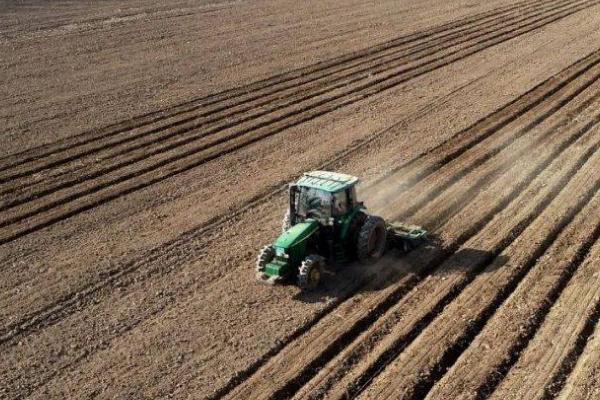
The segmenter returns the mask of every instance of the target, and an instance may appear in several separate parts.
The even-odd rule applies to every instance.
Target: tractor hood
[[[293,226],[281,235],[279,237],[274,244],[276,248],[283,249],[288,249],[309,238],[318,228],[318,223],[314,220],[310,219],[303,222],[299,223]]]

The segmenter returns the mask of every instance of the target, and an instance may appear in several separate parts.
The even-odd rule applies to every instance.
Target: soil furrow
[[[250,138],[244,137],[240,138],[238,133],[219,139],[216,143],[225,143],[227,148],[215,150],[208,148],[208,153],[202,158],[198,159],[197,153],[207,146],[196,147],[176,156],[175,160],[165,158],[160,162],[124,177],[120,176],[112,182],[100,186],[88,189],[84,195],[84,199],[95,192],[101,194],[91,201],[87,199],[79,202],[84,204],[66,204],[63,208],[68,209],[57,212],[54,210],[43,217],[41,222],[26,220],[15,229],[10,229],[7,235],[0,238],[1,244],[39,229],[127,193],[134,191],[195,167],[220,156],[243,147],[288,128],[362,99],[368,93],[364,93],[357,98],[355,94],[349,99],[342,99],[341,104],[325,104],[325,109],[299,110],[293,121],[281,121],[281,126],[277,126],[279,121],[271,121],[266,130],[253,132]],[[534,25],[518,29],[505,34],[499,34],[489,43],[482,45],[486,48],[508,39],[502,36],[515,37],[567,16],[582,9],[593,6],[598,1],[594,1],[539,19]],[[455,60],[442,59],[439,65],[425,67],[431,70],[480,51],[482,49],[472,49],[463,54],[459,50],[455,55]],[[399,84],[398,77],[389,81],[379,78],[381,87],[370,87],[366,90],[378,92]],[[42,208],[54,207],[60,204],[65,200],[56,200],[52,206],[47,205]],[[123,182],[134,177],[139,179],[134,182]],[[177,161],[185,165],[170,165]],[[195,158],[189,165],[187,158]],[[23,219],[23,217],[8,217],[8,220],[18,218]],[[168,165],[168,171],[159,168]],[[419,70],[418,75],[426,72]],[[402,77],[402,81],[411,77]],[[106,190],[111,194],[103,194]],[[114,188],[106,185],[114,185],[116,181]],[[215,146],[214,142],[208,146]],[[145,178],[145,174],[152,175]]]
[[[543,387],[539,399],[567,395],[594,371],[597,323],[600,318],[600,294],[578,274],[598,253],[600,229],[600,52],[597,48],[599,0],[543,0],[437,3],[433,0],[384,1],[367,6],[359,0],[229,2],[216,13],[164,19],[142,17],[153,0],[134,0],[136,21],[111,21],[120,0],[101,7],[107,26],[82,26],[80,22],[94,6],[61,4],[57,10],[37,0],[30,4],[12,6],[6,21],[23,34],[0,42],[7,55],[5,90],[6,156],[0,156],[0,183],[0,267],[4,275],[0,297],[0,398],[260,398],[354,398],[390,394],[392,398],[487,397],[505,387],[520,392],[518,385]],[[426,227],[430,239],[408,254],[391,249],[378,264],[351,263],[333,275],[325,274],[318,290],[307,292],[293,285],[260,286],[253,279],[257,251],[280,235],[282,213],[289,203],[285,184],[311,169],[335,170],[360,177],[359,196],[373,214]],[[36,22],[50,21],[55,13],[61,22],[56,30],[36,32]],[[590,377],[579,396],[593,395],[597,383]],[[561,303],[574,283],[595,293],[575,291]],[[468,369],[465,379],[452,380],[459,368]],[[521,380],[514,378],[522,368],[530,369]],[[186,7],[195,0],[176,0]]]
[[[183,234],[177,239],[151,251],[147,254],[138,258],[116,271],[109,271],[108,276],[98,281],[79,289],[79,291],[61,299],[58,303],[54,303],[36,313],[30,314],[24,319],[17,323],[12,324],[5,329],[0,337],[0,344],[9,340],[14,340],[32,329],[40,329],[67,315],[74,305],[81,305],[88,298],[99,290],[109,285],[124,287],[147,276],[162,272],[158,270],[146,271],[146,266],[155,262],[158,258],[162,258],[166,255],[178,253],[177,249],[192,241],[205,237],[226,223],[236,219],[280,194],[288,187],[284,181],[273,185],[277,189],[271,189],[247,202],[235,212],[224,216],[216,216],[201,226]],[[380,135],[395,127],[395,126],[376,133],[372,136],[348,148],[326,163],[317,167],[317,169],[329,169],[340,163],[347,157],[364,145],[369,143]],[[546,89],[546,84],[554,83],[552,79],[531,90]],[[140,277],[129,275],[142,275]],[[181,258],[179,262],[185,262]],[[552,91],[557,88],[551,88]]]
[[[222,130],[235,127],[245,122],[252,121],[277,111],[317,97],[340,88],[345,88],[362,80],[407,64],[412,61],[421,61],[426,57],[484,35],[482,32],[497,32],[496,24],[501,28],[509,23],[510,19],[475,31],[472,35],[458,36],[456,42],[439,39],[433,44],[428,44],[425,48],[398,55],[399,51],[395,51],[392,59],[378,60],[390,56],[386,55],[379,56],[375,61],[360,62],[360,69],[356,70],[351,66],[314,79],[308,87],[293,84],[265,98],[256,96],[240,103],[244,107],[240,108],[237,103],[223,105],[214,110],[206,110],[194,115],[147,130],[125,132],[125,137],[114,141],[102,142],[98,145],[78,150],[75,154],[57,157],[44,157],[35,162],[39,165],[13,171],[8,175],[0,174],[0,183],[5,183],[6,188],[0,195],[10,194],[11,200],[0,208],[21,204],[31,198],[35,198],[61,187],[72,185],[73,181],[68,179],[71,174],[83,171],[89,177],[89,167],[96,167],[97,161],[115,158],[151,146],[158,145],[157,149],[147,149],[143,151],[145,157],[218,133]],[[49,186],[54,189],[44,189],[32,195],[25,191],[26,199],[13,199],[15,189],[26,188],[37,183],[42,183],[42,187]],[[525,19],[521,10],[514,18],[517,22]],[[568,6],[567,2],[544,12]],[[426,54],[422,52],[429,49],[434,49]],[[336,75],[349,69],[351,72]],[[128,165],[123,160],[118,165]],[[37,174],[49,168],[53,170]],[[542,15],[541,11],[533,15]],[[107,169],[103,163],[102,168]]]
[[[33,177],[34,182],[43,182],[43,187],[54,182],[54,186],[39,191],[30,193],[25,192],[25,197],[3,204],[2,209],[21,204],[30,199],[39,197],[68,186],[85,179],[93,178],[104,172],[105,173],[152,156],[218,133],[224,130],[232,128],[238,129],[241,124],[270,114],[276,111],[300,104],[308,100],[317,99],[323,95],[338,89],[344,89],[343,93],[355,93],[352,89],[348,90],[348,85],[367,79],[372,80],[376,74],[385,72],[391,67],[375,68],[369,66],[357,72],[348,74],[349,80],[333,85],[329,81],[323,90],[320,85],[315,93],[310,93],[310,88],[294,88],[299,95],[279,93],[272,99],[278,104],[283,97],[286,101],[267,109],[260,109],[261,104],[253,104],[246,109],[255,113],[235,119],[228,118],[225,122],[215,125],[206,125],[209,121],[196,122],[182,126],[176,126],[173,132],[161,128],[145,133],[137,134],[129,132],[126,142],[140,138],[137,142],[127,143],[124,149],[106,155],[102,154],[96,154],[88,160],[79,160],[77,155],[67,157],[67,161],[75,160],[74,168],[85,171],[83,176],[78,176],[76,180],[63,178],[61,172],[52,179],[44,174]],[[446,43],[430,52],[405,59],[401,57],[399,65],[390,68],[408,65],[408,61],[415,60],[420,64],[428,64],[424,56],[433,56],[445,49],[449,49],[462,42],[467,43],[472,39],[468,37],[457,43]],[[13,182],[7,186],[7,193],[11,193],[22,184],[17,178],[46,169],[41,167],[2,177],[0,182]],[[119,161],[111,166],[102,165],[101,170],[91,174],[87,170],[95,165],[98,161],[125,154],[129,157]],[[255,124],[233,135],[235,137],[257,128]],[[62,161],[47,163],[47,158],[39,160],[43,164],[49,166],[61,165]],[[178,139],[178,136],[195,131],[199,127],[202,132]],[[260,127],[271,122],[270,117],[257,125]],[[158,135],[159,138],[148,140],[147,133]],[[530,16],[523,17],[519,18],[516,22],[529,20]],[[497,36],[497,30],[490,27],[489,32]],[[567,4],[562,4],[550,10],[567,7]],[[156,144],[158,147],[154,149],[142,149]],[[301,111],[313,106],[309,105],[301,107]],[[477,37],[486,35],[478,32]],[[224,107],[229,112],[232,107]],[[534,15],[543,15],[545,11]],[[411,68],[404,72],[410,72]],[[100,148],[112,145],[108,144]],[[85,151],[86,156],[90,152]],[[170,128],[172,124],[165,127]]]
[[[101,130],[88,132],[52,145],[48,145],[4,158],[0,172],[23,163],[50,156],[57,152],[66,150],[74,146],[79,146],[133,129],[169,118],[201,108],[205,104],[210,104],[239,97],[249,93],[264,89],[308,75],[312,75],[355,60],[401,45],[428,38],[433,35],[465,26],[504,14],[533,6],[538,6],[539,2],[530,2],[522,1],[513,5],[501,7],[484,13],[476,14],[459,21],[441,25],[441,26],[394,39],[384,43],[323,62],[253,83],[249,85],[201,98],[194,99],[170,108],[141,116],[106,127]],[[7,159],[11,159],[12,163],[6,163]],[[25,155],[34,152],[30,157]]]
[[[596,52],[576,63],[519,98],[490,117],[461,133],[459,140],[451,139],[442,147],[431,153],[426,154],[426,162],[418,163],[419,170],[414,164],[409,164],[411,172],[417,170],[422,174],[438,167],[444,162],[450,161],[450,155],[457,154],[470,147],[471,142],[464,143],[464,138],[477,138],[481,129],[486,135],[522,114],[571,82],[597,63],[599,57]],[[44,309],[28,315],[18,322],[11,325],[4,330],[2,336],[2,342],[20,336],[31,329],[38,329],[58,319],[77,303],[89,297],[99,289],[140,270],[145,265],[152,262],[160,254],[179,247],[181,243],[205,234],[208,229],[212,229],[244,212],[248,208],[265,201],[280,192],[279,189],[254,200],[240,210],[235,215],[229,216],[224,220],[218,218],[209,222],[205,228],[201,227],[193,232],[185,235],[180,239],[159,249],[119,270],[118,273],[112,274],[84,288],[80,288],[77,298],[71,296],[61,299],[58,303],[52,304]],[[446,148],[450,149],[448,154]]]
[[[395,284],[379,293],[366,304],[352,304],[347,311],[350,315],[340,318],[343,322],[339,325],[327,326],[309,333],[295,344],[285,349],[275,357],[262,369],[230,394],[229,398],[261,398],[282,396],[293,392],[316,371],[317,367],[333,357],[358,334],[354,330],[360,332],[370,325],[359,320],[366,312],[370,322],[372,318],[367,311],[375,309],[378,316],[387,309],[420,279],[418,274],[425,274],[427,270],[442,262],[447,256],[443,249],[418,250],[409,255],[405,263],[411,266],[411,272],[404,276]],[[491,197],[498,203],[495,208],[484,207],[478,202],[468,206],[453,220],[446,227],[456,226],[456,221],[461,221],[462,234],[452,236],[443,246],[451,253],[471,235],[475,234],[503,208],[512,198],[508,194],[504,199],[496,194],[485,200],[488,205]],[[314,353],[306,353],[307,348],[319,349]],[[383,310],[375,305],[386,302]],[[515,180],[509,175],[508,186]],[[275,382],[269,377],[277,377]],[[338,313],[344,309],[343,305]],[[469,220],[473,225],[469,226]],[[400,289],[400,293],[394,293]]]
[[[91,350],[88,350],[91,353],[87,353],[89,354],[94,352],[96,347],[90,346]],[[182,259],[177,260],[181,263],[186,263],[187,261],[183,259]],[[110,341],[110,337],[107,336],[105,339]],[[114,286],[116,286],[121,287],[120,283]],[[106,294],[101,294],[101,297],[104,297],[105,295]],[[136,323],[138,323],[134,321],[133,325],[134,327]],[[100,350],[103,348],[105,347],[101,347]],[[28,340],[26,339],[25,339],[26,341]],[[87,345],[86,348],[87,349]],[[137,316],[136,317],[137,319]]]
[[[362,337],[342,352],[331,364],[326,366],[297,396],[315,398],[323,396],[343,399],[347,395],[355,395],[389,362],[409,343],[422,328],[438,314],[434,310],[441,310],[473,277],[473,272],[483,265],[475,263],[496,254],[506,241],[512,240],[510,235],[503,238],[498,228],[489,228],[496,232],[494,240],[500,240],[501,245],[493,251],[480,251],[478,246],[473,254],[466,252],[467,256],[473,257],[473,264],[468,263],[453,267],[456,271],[451,275],[452,268],[438,268],[436,273],[425,280],[424,285],[429,285],[432,290],[424,290],[420,284],[413,295],[419,298],[427,298],[428,307],[421,310],[406,311],[407,306],[420,303],[407,297],[394,307],[370,330],[363,333]],[[498,182],[489,182],[491,188],[479,194],[472,202],[468,203],[470,208],[484,209],[499,201],[501,210],[508,200],[514,202],[495,219],[495,224],[503,223],[500,217],[512,208],[523,206],[529,195],[536,194],[536,201],[540,204],[549,201],[553,192],[559,190],[561,181],[573,175],[598,145],[598,140],[588,144],[588,152],[582,156],[579,145],[573,145],[564,153],[562,152],[576,140],[585,141],[578,138],[585,134],[588,140],[594,137],[592,133],[578,129],[572,129],[565,136],[562,143],[555,143],[549,146],[534,158],[517,160]],[[430,207],[431,219],[436,219],[436,207]],[[448,221],[448,225],[459,223],[464,217]],[[406,324],[401,318],[410,318],[415,324]],[[562,166],[569,166],[569,170],[556,172]],[[553,184],[539,192],[549,181]],[[533,179],[534,184],[522,192]],[[469,187],[469,179],[465,178],[466,183],[463,187]],[[518,229],[511,232],[517,236]],[[536,178],[543,171],[542,175]]]
[[[255,83],[245,87],[233,89],[233,94],[229,91],[206,98],[203,102],[205,104],[213,104],[234,98],[241,94],[253,92],[264,88],[265,84],[269,86],[281,83],[279,79],[283,79],[287,80],[314,73],[330,67],[334,67],[342,63],[383,51],[399,45],[411,43],[414,41],[425,39],[431,36],[439,33],[443,33],[448,30],[458,28],[509,12],[526,9],[531,5],[538,5],[542,3],[531,3],[523,1],[509,6],[505,6],[482,13],[473,15],[458,21],[445,24],[424,31],[411,34],[384,42],[373,47],[327,61],[279,76]]]
[[[139,132],[133,131],[124,132],[125,138],[107,142],[102,142],[98,145],[78,150],[75,154],[57,157],[51,156],[38,159],[36,165],[4,174],[0,174],[0,183],[5,183],[6,190],[0,194],[12,193],[16,189],[43,182],[43,186],[58,182],[63,187],[70,185],[71,181],[64,182],[63,175],[83,170],[89,175],[88,169],[99,160],[104,160],[127,154],[139,149],[158,144],[163,146],[155,150],[145,150],[146,156],[153,154],[152,151],[164,151],[164,146],[182,145],[201,138],[215,134],[225,129],[234,127],[244,122],[250,121],[274,112],[357,82],[361,80],[406,64],[410,61],[421,60],[426,57],[478,37],[484,32],[496,32],[495,24],[474,32],[477,36],[459,36],[460,41],[450,42],[441,39],[423,49],[398,56],[396,54],[393,59],[373,64],[369,61],[362,62],[359,70],[353,71],[351,66],[314,79],[311,86],[305,87],[295,83],[285,90],[278,91],[266,99],[256,96],[261,101],[256,103],[254,98],[239,103],[244,106],[240,109],[237,104],[226,104],[215,110],[203,111],[199,114]],[[36,173],[49,168],[60,166],[71,161],[77,161],[64,167],[42,174]],[[525,19],[521,10],[514,18],[517,22]],[[508,25],[511,19],[498,22],[499,27]],[[558,7],[554,7],[547,11],[567,6],[567,3],[560,3]],[[348,68],[352,71],[338,76],[337,72],[342,72]],[[5,207],[15,205],[15,201],[11,200]],[[422,51],[433,48],[428,54]],[[331,75],[331,79],[319,82]],[[239,118],[230,118],[241,113]],[[273,103],[269,108],[262,107]],[[200,128],[200,133],[193,133]],[[40,196],[39,192],[32,197]],[[47,188],[42,194],[48,193]]]
[[[562,388],[565,379],[580,355],[600,316],[600,274],[598,273],[600,256],[600,242],[596,242],[584,263],[578,268],[571,280],[549,312],[540,328],[502,382],[492,394],[489,399],[545,399],[554,398]]]
[[[531,271],[485,326],[482,331],[461,355],[456,362],[432,389],[427,398],[429,400],[450,398],[457,399],[486,399],[518,358],[540,326],[551,307],[600,236],[600,198],[597,193],[592,200],[565,230],[544,256],[539,259]]]
[[[568,377],[566,381],[563,389],[556,398],[560,400],[587,400],[600,398],[600,335],[598,325],[587,343],[572,372]]]
[[[534,198],[545,197],[544,203],[550,203],[547,207],[523,233],[516,232],[517,239],[501,253],[495,261],[480,273],[469,286],[460,285],[460,295],[403,351],[399,357],[392,361],[365,392],[367,398],[382,396],[409,399],[417,399],[425,397],[433,384],[440,378],[478,333],[487,320],[510,293],[523,276],[533,265],[538,257],[548,249],[562,230],[597,192],[600,178],[594,171],[600,166],[600,154],[596,153],[597,145],[584,154],[590,159],[585,164],[579,163],[566,174],[561,177],[553,177],[550,186],[554,186],[553,190],[561,192],[555,199],[542,189]],[[455,290],[456,282],[452,283],[453,277],[436,284],[435,290],[440,290],[440,286],[450,285],[451,290]],[[395,335],[396,341],[406,335]],[[469,280],[468,276],[459,278],[459,282],[464,279]],[[470,273],[468,266],[465,272]],[[405,325],[400,321],[398,326]],[[403,326],[400,331],[407,329]]]
[[[174,306],[177,300],[177,295],[166,293],[163,300],[149,308],[145,308],[135,315],[129,315],[129,319],[124,321],[117,317],[115,321],[108,323],[113,329],[102,332],[102,336],[93,339],[89,339],[76,350],[79,355],[69,355],[56,362],[57,368],[43,368],[36,370],[41,366],[37,363],[29,364],[36,373],[35,378],[29,377],[15,376],[14,371],[7,372],[4,384],[12,392],[19,392],[19,398],[29,396],[60,375],[65,371],[75,369],[98,353],[110,348],[111,342],[125,336],[153,318]],[[263,356],[267,358],[301,335],[308,330],[350,297],[355,294],[357,288],[365,282],[356,281],[348,283],[347,290],[341,290],[342,296],[330,302],[315,314],[313,318],[300,326],[296,330],[289,333],[287,338],[279,343]],[[74,320],[81,324],[81,314],[88,315],[94,315],[93,309],[98,307],[93,301],[86,304],[78,304],[73,315],[64,315],[66,320],[50,328],[49,332],[65,332],[65,327],[60,325],[66,324],[68,330]],[[34,332],[24,340],[39,345],[38,341],[44,341],[44,335],[49,335],[47,330],[37,337],[39,332]],[[246,373],[242,372],[236,375],[236,380],[240,380],[257,368],[262,360],[256,360],[257,365],[250,365]],[[111,298],[115,298],[114,288],[103,287],[97,294]],[[177,288],[179,294],[186,291],[195,284],[192,280]],[[11,344],[12,349],[4,349],[13,353],[18,350],[19,345]],[[160,260],[173,266],[173,260]],[[130,282],[129,286],[137,286],[141,282]],[[122,287],[118,281],[116,287]],[[46,358],[45,362],[51,362]]]
[[[437,228],[480,192],[480,190],[509,169],[515,161],[530,154],[545,146],[553,146],[552,142],[569,144],[571,139],[565,132],[574,119],[579,119],[581,113],[590,113],[589,106],[597,107],[600,96],[600,83],[597,79],[587,90],[569,103],[561,102],[562,109],[556,109],[554,115],[537,117],[523,129],[531,133],[524,135],[516,135],[518,143],[512,142],[498,154],[505,161],[499,165],[491,166],[486,166],[480,170],[476,170],[477,174],[470,179],[469,187],[456,185],[445,191],[436,190],[436,196],[431,198],[410,212],[406,212],[397,219],[406,219],[411,218],[418,221],[426,221],[430,229]],[[574,139],[586,132],[592,125],[600,120],[600,115],[586,116],[592,120],[584,125],[579,124],[580,128],[575,134]],[[425,204],[436,211],[435,221],[428,220],[429,213],[423,208]],[[475,168],[466,167],[461,177],[468,177]],[[538,134],[544,135],[539,142]],[[442,187],[447,185],[436,185]]]
[[[597,66],[582,75],[583,82],[576,81],[548,97],[541,103],[480,142],[469,148],[470,152],[464,153],[444,164],[444,167],[426,176],[422,173],[418,172],[420,180],[412,185],[409,191],[402,190],[402,187],[395,182],[397,178],[402,181],[401,185],[405,186],[414,179],[409,174],[401,173],[398,177],[390,176],[391,181],[385,187],[391,194],[381,194],[390,211],[385,214],[404,220],[410,219],[423,220],[419,215],[425,204],[432,202],[436,204],[436,210],[447,210],[447,215],[438,214],[438,219],[435,223],[439,226],[455,207],[461,205],[460,199],[473,194],[494,174],[502,173],[502,166],[485,174],[480,174],[480,180],[472,183],[470,192],[461,189],[452,196],[439,196],[453,184],[472,172],[488,160],[502,151],[536,127],[551,118],[551,123],[561,123],[563,117],[553,114],[568,104],[566,111],[575,115],[595,100],[598,92],[593,90],[585,93],[585,101],[574,105],[568,103],[597,82]],[[398,205],[402,205],[404,211],[402,215],[397,214]],[[511,157],[506,157],[505,167],[511,162]],[[435,190],[424,190],[432,186]],[[451,168],[455,165],[461,165],[457,168]],[[527,151],[521,147],[520,152]]]

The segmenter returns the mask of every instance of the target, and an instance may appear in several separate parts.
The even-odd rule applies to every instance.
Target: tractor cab
[[[290,185],[290,194],[289,217],[290,225],[310,219],[316,220],[322,226],[332,226],[350,214],[363,207],[356,199],[356,190],[355,186],[358,182],[358,178],[347,175],[324,171],[315,171],[304,175],[296,184]]]

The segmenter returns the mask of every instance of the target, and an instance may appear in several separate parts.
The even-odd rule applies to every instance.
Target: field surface
[[[0,0],[0,355],[0,399],[350,399],[600,399],[600,0],[304,1],[183,0],[81,1]],[[319,290],[305,294],[293,285],[269,287],[254,282],[254,264],[258,250],[278,235],[286,205],[286,184],[310,169],[334,170],[362,177],[359,193],[371,211],[388,219],[422,225],[432,233],[427,244],[406,255],[389,254],[377,265],[353,265],[326,280]]]

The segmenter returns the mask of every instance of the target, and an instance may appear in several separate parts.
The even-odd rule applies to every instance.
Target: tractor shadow
[[[488,273],[504,266],[508,262],[508,257],[491,252],[472,248],[462,248],[452,253],[442,247],[438,238],[429,236],[427,242],[407,253],[393,249],[389,250],[385,256],[375,264],[366,265],[355,262],[338,268],[337,272],[326,275],[318,289],[311,291],[301,291],[294,296],[294,300],[309,303],[322,303],[334,300],[344,300],[363,293],[375,292],[383,290],[404,280],[408,285],[401,285],[397,288],[402,291],[401,286],[406,286],[406,291],[410,290],[419,282],[429,277],[441,279],[458,275],[466,275],[469,280],[483,273]]]

